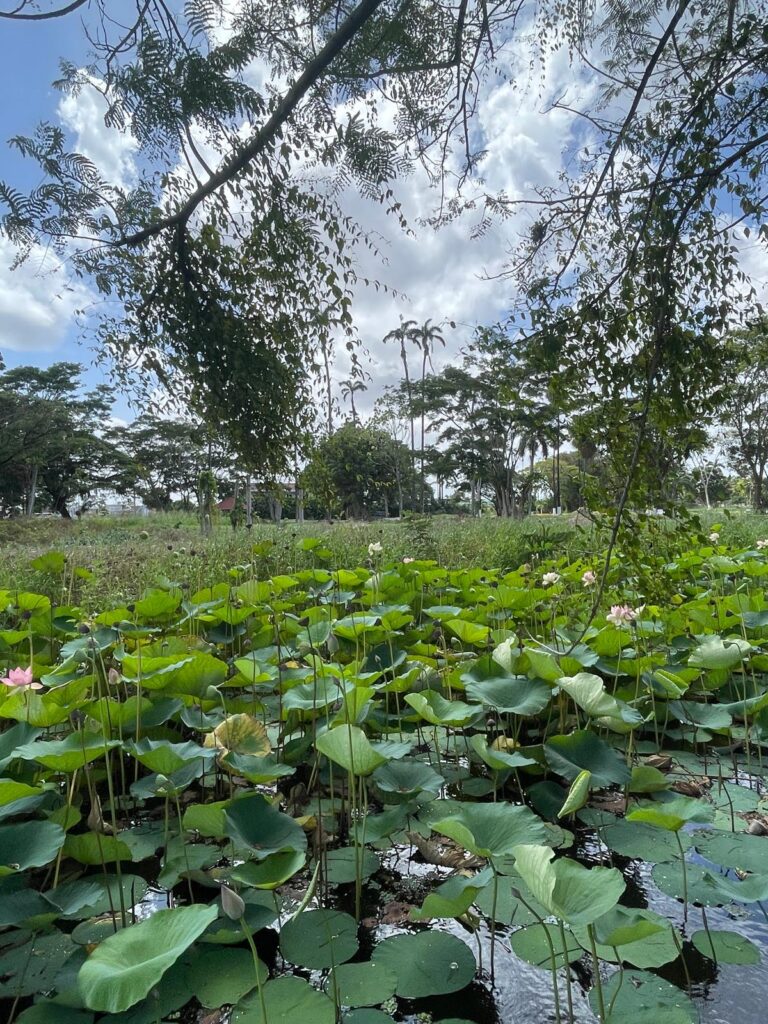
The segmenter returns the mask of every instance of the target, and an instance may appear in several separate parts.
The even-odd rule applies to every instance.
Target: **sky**
[[[382,345],[381,338],[403,318],[445,322],[446,348],[437,353],[436,366],[455,361],[476,324],[491,324],[503,318],[514,297],[510,281],[497,277],[512,247],[531,221],[525,209],[515,218],[496,225],[477,239],[472,237],[480,213],[470,212],[439,231],[419,226],[419,218],[431,214],[436,199],[423,172],[416,169],[395,187],[412,231],[406,235],[383,209],[350,190],[344,198],[345,209],[379,239],[383,259],[359,249],[359,274],[382,283],[387,289],[359,286],[352,309],[364,349],[363,364],[371,376],[368,392],[355,403],[366,414],[383,387],[401,377],[397,347]],[[66,97],[52,87],[61,56],[78,65],[86,60],[85,36],[77,16],[29,25],[5,21],[0,39],[0,95],[13,99],[0,105],[0,178],[22,189],[35,183],[29,166],[4,144],[14,134],[29,134],[39,120],[58,122],[67,129],[73,148],[92,158],[112,179],[130,180],[135,153],[133,140],[104,126],[105,103],[93,90]],[[480,169],[489,191],[504,190],[511,196],[531,196],[537,186],[555,182],[566,158],[573,153],[583,123],[561,109],[547,111],[553,97],[575,108],[594,87],[593,81],[575,78],[565,52],[549,55],[541,79],[528,91],[501,83],[485,92],[474,126],[487,152]],[[31,364],[42,366],[64,359],[85,364],[87,382],[102,382],[105,370],[95,364],[95,353],[82,343],[79,310],[92,308],[92,297],[86,284],[72,279],[52,254],[39,250],[21,268],[11,269],[14,253],[9,243],[0,237],[0,349],[7,366]],[[762,246],[745,242],[743,260],[761,293],[768,291],[768,264]],[[122,419],[132,418],[124,397],[116,396],[115,414]],[[340,353],[335,370],[338,380],[346,375],[345,357]]]

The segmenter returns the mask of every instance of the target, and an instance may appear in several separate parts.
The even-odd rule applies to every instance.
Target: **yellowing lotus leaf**
[[[240,753],[260,757],[268,755],[272,750],[265,725],[252,715],[242,713],[229,716],[204,738],[204,746],[215,748],[224,753]]]

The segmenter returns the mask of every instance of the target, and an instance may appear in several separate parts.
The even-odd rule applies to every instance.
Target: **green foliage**
[[[354,423],[348,423],[317,444],[308,466],[302,475],[305,487],[331,513],[340,513],[349,518],[358,518],[379,508],[396,506],[402,512],[403,496],[412,492],[414,477],[408,449],[386,433],[373,427],[361,427]]]

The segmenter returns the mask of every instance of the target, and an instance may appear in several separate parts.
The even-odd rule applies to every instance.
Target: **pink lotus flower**
[[[589,570],[584,572],[581,578],[582,583],[584,587],[593,586],[597,581],[596,575],[593,571]]]
[[[38,690],[42,689],[42,684],[33,681],[33,670],[31,666],[25,669],[19,667],[9,670],[8,676],[0,678],[0,682],[6,686],[20,690],[28,690],[26,689]]]
[[[645,608],[644,604],[635,609],[628,605],[615,605],[611,607],[611,611],[606,615],[606,620],[610,623],[618,627],[624,624],[631,624],[635,622]]]

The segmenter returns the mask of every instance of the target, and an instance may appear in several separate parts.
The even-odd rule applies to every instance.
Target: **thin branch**
[[[273,142],[288,119],[306,94],[324,74],[337,56],[382,4],[384,0],[362,0],[358,7],[353,11],[326,43],[315,58],[308,63],[303,73],[283,97],[269,119],[240,151],[230,156],[205,184],[195,190],[176,212],[132,234],[119,239],[115,244],[119,246],[136,246],[159,234],[166,228],[184,226],[200,204],[225,184],[232,180]]]
[[[43,12],[32,14],[28,14],[12,12],[0,12],[0,18],[7,19],[25,21],[36,21],[53,19],[65,16],[89,2],[89,0],[73,0],[70,4],[63,8],[48,12]]]

